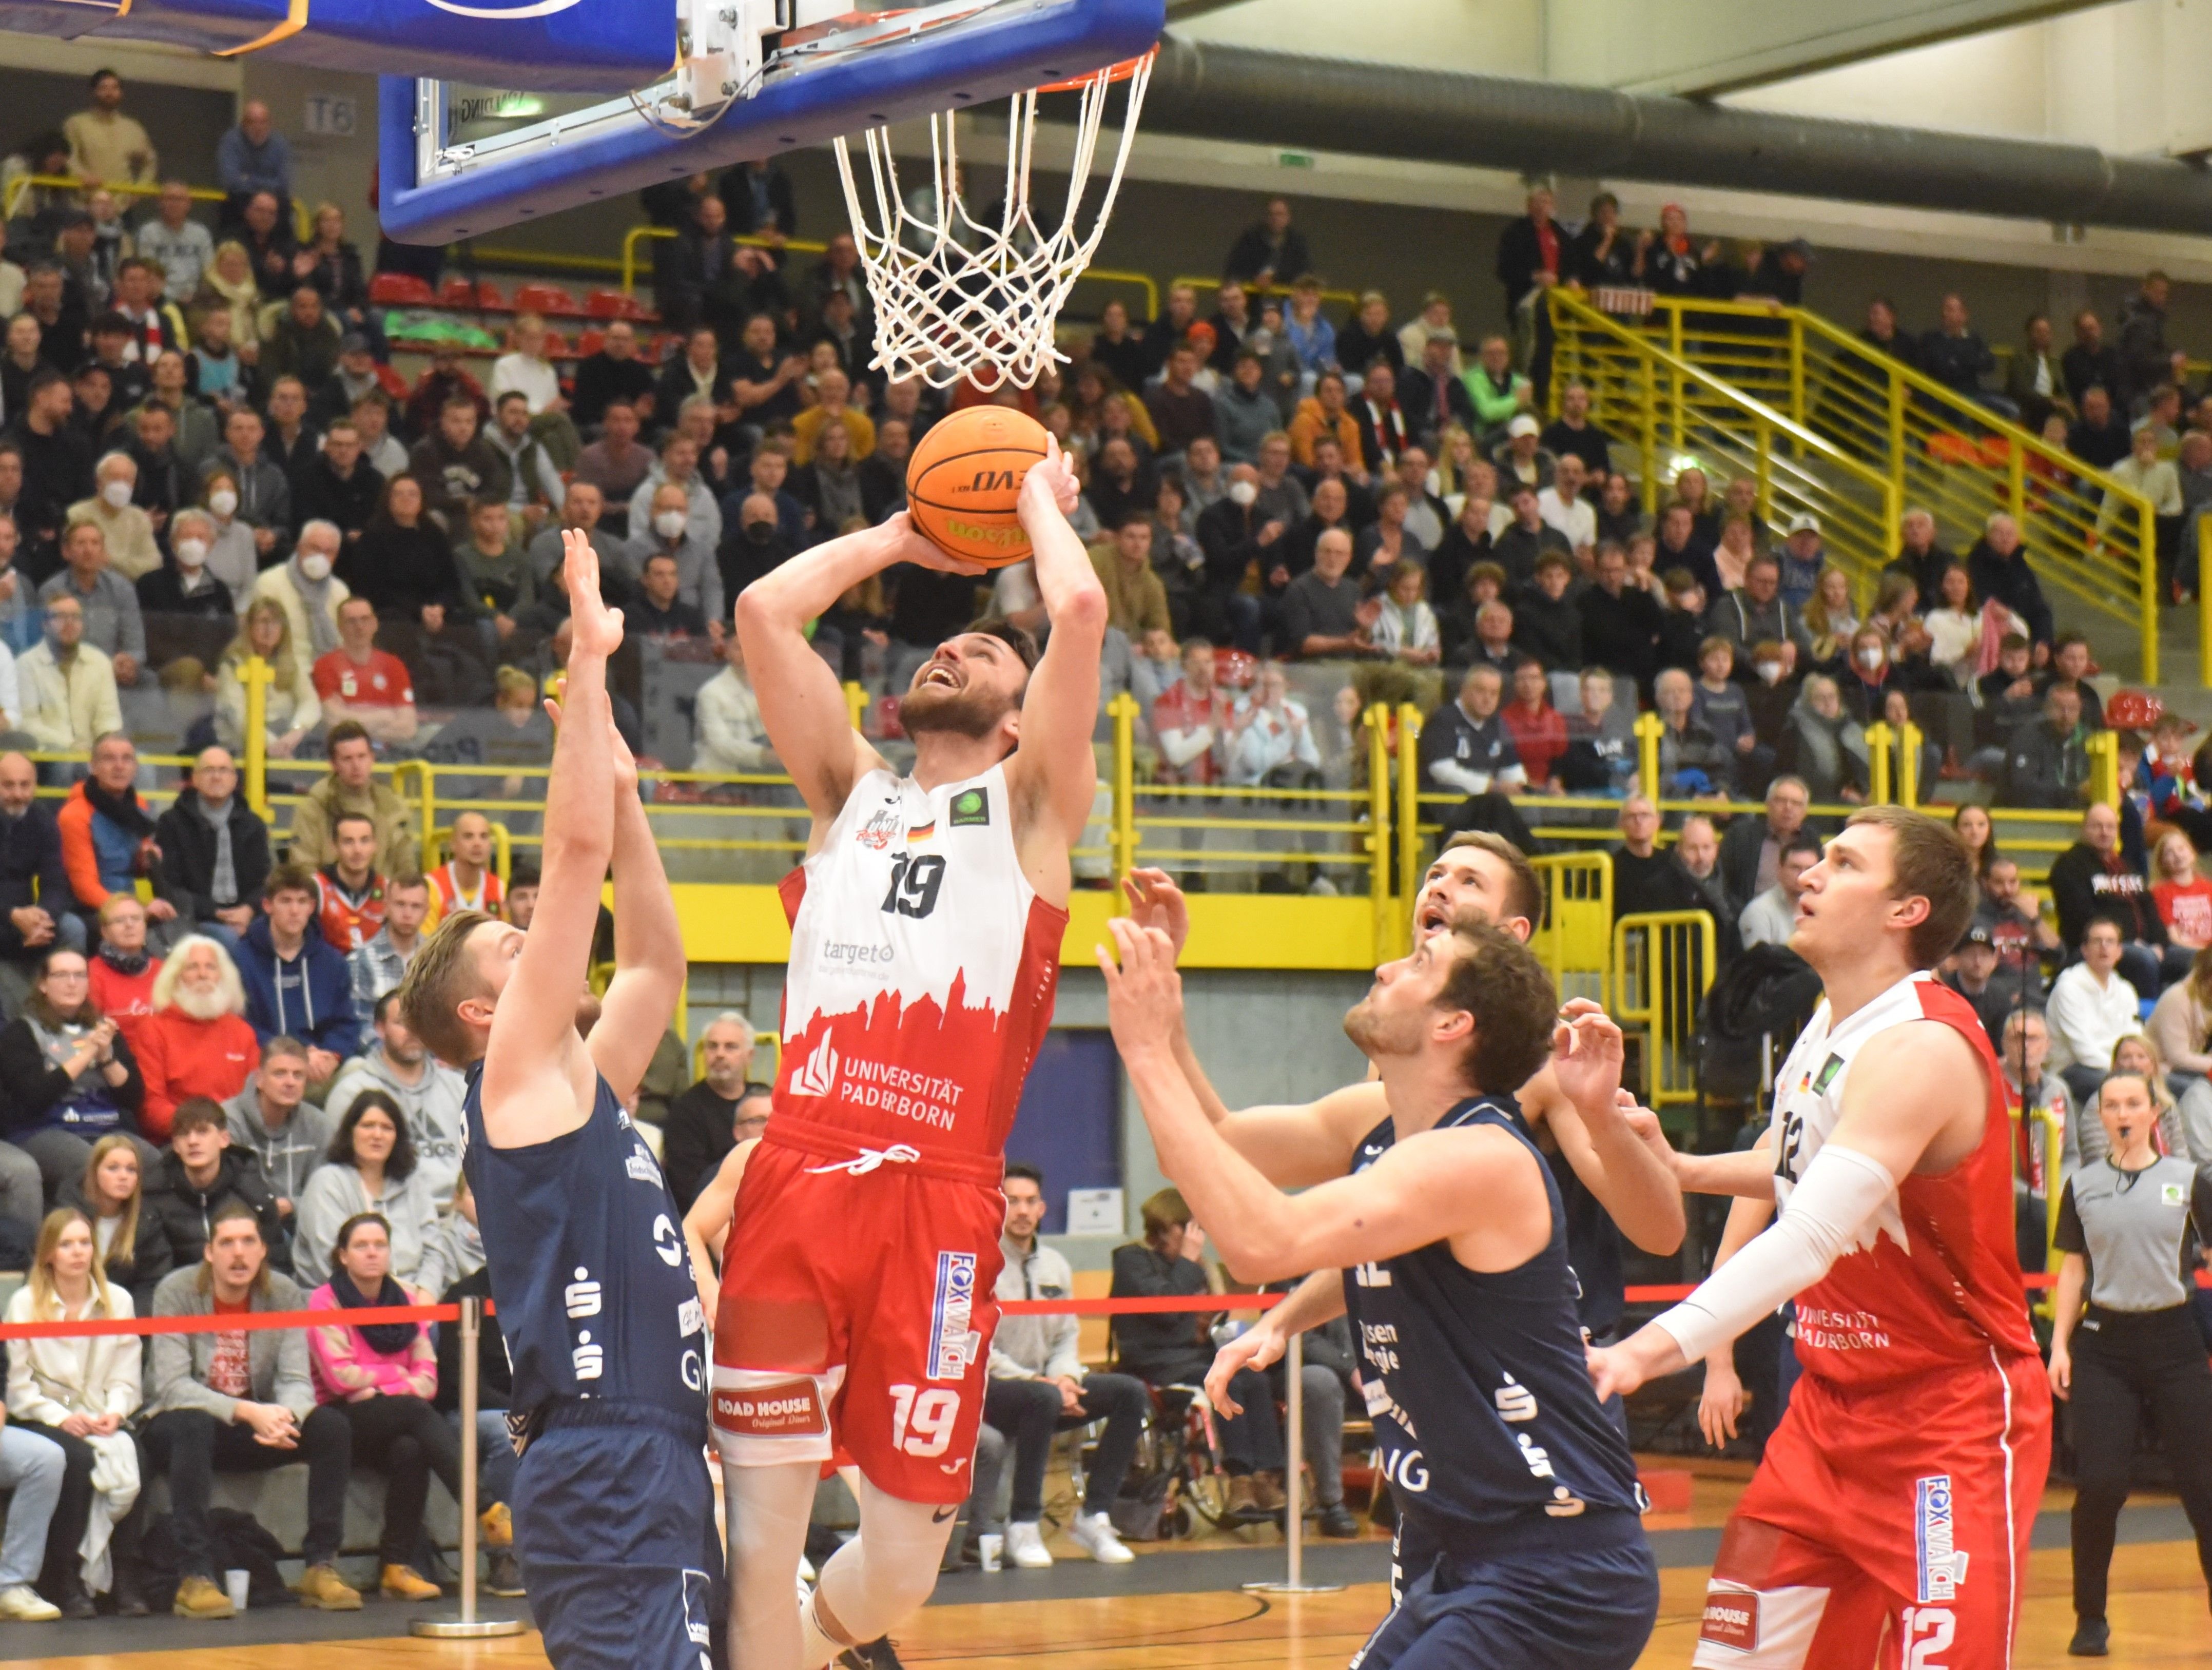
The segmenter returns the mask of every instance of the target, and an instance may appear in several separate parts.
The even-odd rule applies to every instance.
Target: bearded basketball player
[[[464,1163],[477,1204],[494,1298],[514,1369],[510,1422],[520,1454],[514,1504],[515,1547],[547,1655],[558,1670],[705,1670],[720,1660],[722,1556],[706,1463],[705,1321],[678,1224],[681,1218],[658,1164],[624,1110],[667,1027],[687,973],[680,925],[637,788],[635,766],[614,726],[605,682],[606,659],[622,642],[622,615],[602,602],[597,556],[585,535],[563,537],[573,637],[548,787],[542,894],[528,934],[478,910],[452,913],[416,956],[400,990],[406,1023],[439,1057],[469,1070]],[[617,970],[587,1042],[576,1030],[604,880],[612,862]]]
[[[1107,602],[1082,543],[1067,522],[1077,482],[1055,445],[1024,477],[1018,505],[1051,628],[1042,657],[1021,629],[992,620],[947,640],[915,674],[899,713],[916,751],[912,775],[900,777],[851,726],[838,680],[803,631],[853,586],[896,563],[976,574],[913,532],[904,514],[801,554],[745,590],[735,619],[769,738],[813,816],[807,859],[781,887],[793,933],[774,1109],[763,1137],[743,1160],[720,1287],[712,1410],[728,1503],[733,1655],[750,1670],[811,1670],[884,1632],[930,1594],[957,1506],[969,1496],[1000,1257],[1002,1152],[1026,1073],[1052,1013],[1071,878],[1069,852],[1091,811],[1097,775],[1091,746]],[[858,1466],[860,1534],[828,1561],[811,1598],[794,1608],[793,1590],[818,1472],[836,1451]]]
[[[1790,944],[1822,978],[1826,996],[1777,1078],[1772,1151],[1671,1157],[1684,1188],[1778,1201],[1778,1218],[1685,1300],[1616,1347],[1591,1351],[1589,1369],[1601,1393],[1625,1393],[1703,1357],[1794,1297],[1801,1377],[1753,1479],[1731,1516],[1715,1563],[1695,1665],[1729,1670],[1863,1670],[1870,1664],[1984,1670],[2009,1666],[2031,1531],[2050,1460],[2052,1416],[2015,1250],[2008,1113],[1999,1066],[1972,1008],[1929,972],[1957,944],[1974,899],[1971,864],[1948,827],[1918,812],[1886,805],[1856,811],[1805,878]]]

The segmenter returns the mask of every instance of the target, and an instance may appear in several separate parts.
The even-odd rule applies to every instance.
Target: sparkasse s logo
[[[495,5],[467,5],[454,3],[453,0],[427,0],[428,4],[451,15],[483,21],[512,21],[534,19],[563,12],[581,3],[581,0],[526,0],[526,3],[506,6]]]

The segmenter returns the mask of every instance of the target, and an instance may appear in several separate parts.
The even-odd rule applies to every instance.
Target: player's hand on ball
[[[892,544],[884,566],[902,562],[945,573],[977,577],[989,571],[982,565],[953,556],[921,534],[913,525],[907,511],[900,510],[881,525]]]
[[[1097,951],[1108,990],[1109,1021],[1114,1041],[1125,1056],[1166,1043],[1182,1024],[1182,1010],[1179,978],[1174,966],[1174,949],[1165,931],[1144,927],[1124,917],[1109,921],[1119,961],[1102,945]]]
[[[1229,1388],[1233,1376],[1242,1369],[1264,1370],[1284,1355],[1285,1342],[1265,1325],[1251,1328],[1221,1347],[1205,1377],[1204,1387],[1209,1402],[1218,1412],[1231,1418],[1243,1414],[1242,1406],[1231,1396]]]
[[[603,657],[614,653],[623,641],[623,616],[621,610],[607,606],[601,593],[599,556],[586,531],[572,529],[563,531],[564,577],[569,601],[573,651]]]
[[[1018,513],[1024,526],[1049,503],[1060,519],[1073,513],[1081,490],[1073,467],[1054,437],[1047,432],[1045,458],[1030,466],[1024,477],[1018,502]]]
[[[1166,932],[1177,959],[1188,938],[1189,920],[1187,897],[1164,871],[1152,866],[1134,869],[1121,884],[1131,903],[1130,918],[1143,927],[1159,929]]]
[[[1626,1054],[1621,1031],[1595,1001],[1577,998],[1563,1005],[1560,1024],[1555,1029],[1552,1066],[1561,1090],[1579,1108],[1595,1108],[1601,1114],[1614,1107]]]

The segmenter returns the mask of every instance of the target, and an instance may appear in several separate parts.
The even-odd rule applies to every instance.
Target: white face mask
[[[179,567],[189,571],[198,571],[205,562],[208,547],[206,542],[197,538],[185,538],[176,541],[173,549],[175,558]]]
[[[133,490],[132,484],[127,481],[113,480],[104,484],[100,491],[100,496],[110,507],[118,511],[131,504]]]
[[[1228,497],[1239,507],[1249,507],[1255,501],[1258,495],[1258,488],[1256,483],[1243,479],[1231,483],[1228,490]]]
[[[210,495],[209,507],[218,518],[228,518],[234,513],[238,507],[238,496],[234,491],[226,489],[217,490]]]
[[[670,510],[657,513],[653,519],[654,530],[664,538],[675,539],[684,534],[688,520],[687,512]]]
[[[312,582],[319,582],[328,578],[331,568],[331,557],[319,552],[301,553],[297,559],[301,574]]]
[[[1878,647],[1870,647],[1858,652],[1856,658],[1858,664],[1866,670],[1872,671],[1879,668],[1882,664],[1884,658],[1883,652]]]
[[[1763,661],[1757,664],[1756,671],[1764,683],[1771,684],[1778,683],[1784,671],[1783,664],[1774,661]]]

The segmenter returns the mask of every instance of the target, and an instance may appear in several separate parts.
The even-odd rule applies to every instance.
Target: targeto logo
[[[551,15],[570,9],[581,3],[581,0],[529,0],[528,3],[510,6],[458,4],[452,0],[426,0],[426,3],[450,15],[483,21],[521,21]]]

